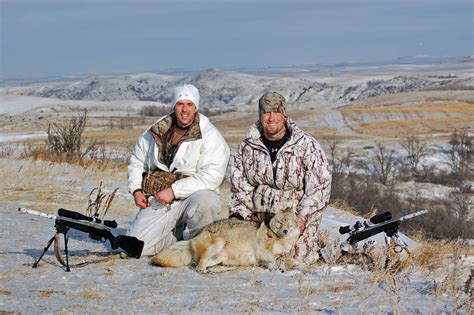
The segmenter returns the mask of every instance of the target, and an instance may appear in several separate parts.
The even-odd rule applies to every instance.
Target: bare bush
[[[451,199],[453,203],[456,214],[462,219],[464,220],[469,218],[469,212],[471,204],[471,197],[473,193],[471,185],[465,185],[457,187],[454,191],[451,192]]]
[[[425,234],[428,238],[439,239],[449,239],[454,240],[458,238],[466,238],[464,239],[474,238],[474,221],[466,219],[453,215],[449,208],[449,204],[443,204],[438,202],[437,205],[432,205],[430,214],[423,217],[421,225],[425,232]]]
[[[461,185],[463,181],[462,177],[458,174],[452,173],[442,170],[436,170],[434,165],[430,166],[424,166],[422,171],[416,174],[414,178],[416,182],[421,182],[437,184],[447,186],[453,187],[457,187]]]
[[[468,175],[472,170],[468,164],[472,162],[473,146],[472,136],[469,135],[467,128],[460,130],[461,131],[455,130],[452,134],[449,142],[450,146],[449,154],[450,152],[450,161],[452,172],[456,174],[460,174],[462,176]]]
[[[13,156],[14,152],[15,152],[15,148],[10,146],[1,146],[0,149],[0,158],[7,158]]]
[[[383,185],[387,185],[390,179],[394,176],[396,169],[396,161],[394,155],[394,150],[388,150],[386,147],[379,143],[375,149],[375,155],[373,167],[373,171],[375,176]]]
[[[47,132],[47,145],[48,149],[51,153],[65,157],[67,161],[81,160],[83,156],[82,150],[83,140],[83,134],[87,120],[87,110],[85,109],[83,113],[71,118],[70,120],[63,123],[57,122],[53,122],[49,124]]]
[[[324,144],[325,143],[329,150],[329,161],[331,168],[332,174],[341,174],[343,170],[342,167],[343,166],[341,162],[340,162],[337,157],[339,152],[338,146],[339,148],[340,141],[334,136],[330,138],[326,136],[323,140]]]
[[[416,136],[408,136],[407,138],[401,141],[401,145],[407,154],[406,163],[414,174],[417,170],[418,166],[422,157],[427,155],[427,144],[418,137]]]
[[[344,200],[347,196],[345,189],[346,175],[349,171],[352,163],[353,152],[347,150],[342,158],[339,148],[340,141],[334,136],[330,138],[328,137],[323,139],[324,144],[327,146],[329,154],[328,157],[332,175],[331,194],[334,200]]]

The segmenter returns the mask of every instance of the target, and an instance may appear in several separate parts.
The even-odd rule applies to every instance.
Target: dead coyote
[[[207,272],[207,268],[215,265],[238,266],[261,265],[271,270],[278,269],[277,258],[290,252],[299,237],[300,232],[295,213],[290,208],[276,214],[269,222],[269,228],[264,222],[260,224],[255,222],[232,219],[226,219],[214,222],[207,226],[196,236],[190,240],[177,242],[154,256],[151,261],[153,265],[165,267],[175,267],[191,265],[195,263],[199,272]]]

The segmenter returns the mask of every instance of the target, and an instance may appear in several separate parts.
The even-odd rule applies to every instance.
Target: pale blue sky
[[[41,77],[59,75],[76,75],[102,73],[122,73],[169,69],[174,68],[186,69],[255,67],[308,64],[330,64],[349,62],[386,60],[405,56],[428,55],[437,57],[473,55],[473,1],[453,0],[363,0],[359,1],[327,0],[253,0],[156,1],[146,0],[1,0],[1,76],[6,77]]]

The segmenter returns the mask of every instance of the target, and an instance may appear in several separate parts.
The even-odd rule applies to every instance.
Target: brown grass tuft
[[[328,205],[331,207],[345,211],[357,216],[361,215],[360,214],[357,210],[357,209],[349,205],[345,200],[339,199],[335,199]]]
[[[46,290],[45,290],[36,290],[34,291],[38,296],[46,298],[52,296],[50,295],[58,294],[67,295],[65,291]]]
[[[105,295],[99,292],[93,291],[82,291],[77,294],[77,295],[82,298],[84,299],[97,300],[101,300],[105,299]]]
[[[422,243],[420,247],[413,252],[411,256],[416,265],[422,268],[426,268],[430,270],[436,269],[443,264],[443,262],[453,249],[453,243],[441,244],[441,242],[434,242],[432,243]]]

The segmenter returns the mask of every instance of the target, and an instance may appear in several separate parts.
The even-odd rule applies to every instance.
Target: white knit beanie
[[[199,109],[199,100],[200,98],[198,89],[193,85],[191,84],[184,84],[181,86],[177,86],[179,87],[174,88],[172,100],[172,106],[174,107],[178,101],[183,100],[189,100],[193,102],[197,110]]]

